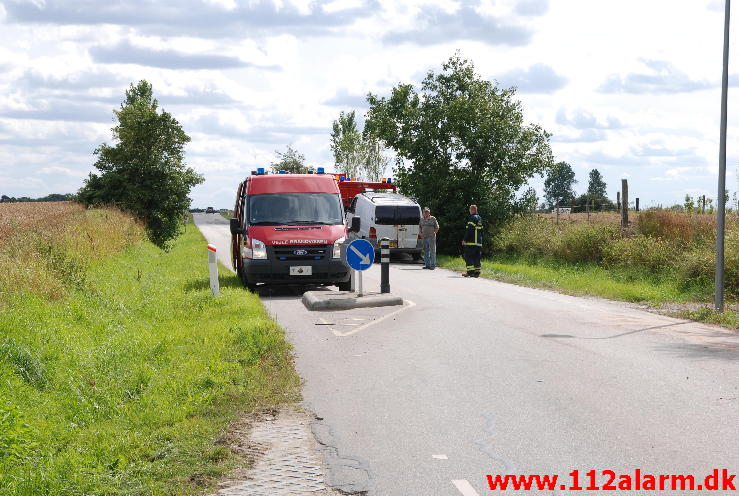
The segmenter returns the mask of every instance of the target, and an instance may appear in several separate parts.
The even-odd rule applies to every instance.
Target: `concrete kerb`
[[[397,296],[387,293],[367,293],[362,296],[358,296],[357,293],[345,291],[310,291],[303,294],[302,301],[306,308],[311,311],[324,310],[347,310],[357,308],[389,306],[403,305],[403,299]]]

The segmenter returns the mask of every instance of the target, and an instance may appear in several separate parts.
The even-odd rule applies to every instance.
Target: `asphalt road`
[[[334,481],[346,490],[367,489],[372,496],[418,495],[467,496],[490,494],[486,474],[556,474],[569,487],[568,473],[579,468],[583,487],[584,472],[593,469],[620,473],[691,474],[702,477],[716,468],[739,472],[739,333],[653,314],[623,303],[574,297],[482,279],[468,279],[447,270],[426,271],[416,264],[400,263],[390,267],[391,291],[412,302],[407,307],[331,313],[309,312],[301,304],[299,291],[264,292],[262,299],[294,344],[298,371],[305,381],[304,404],[323,420],[320,425],[343,460],[354,459],[364,474],[345,470],[336,462]],[[218,246],[221,259],[230,267],[228,222],[219,215],[195,214],[195,220],[210,242]],[[365,274],[365,288],[379,288],[379,268],[374,267]],[[619,494],[682,494],[686,492],[631,490]],[[565,494],[569,491],[555,490],[546,493]],[[731,490],[710,494],[735,494]]]

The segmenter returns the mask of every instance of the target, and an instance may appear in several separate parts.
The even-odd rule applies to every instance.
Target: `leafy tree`
[[[592,196],[586,193],[574,198],[574,206],[573,213],[586,212],[588,207],[585,206],[590,204],[590,212],[607,211],[611,211],[616,210],[616,205],[609,198],[598,196]],[[563,202],[562,206],[566,207],[570,204],[564,204]]]
[[[153,98],[152,85],[143,79],[135,85],[131,83],[119,110],[114,111],[118,123],[112,130],[114,145],[102,144],[93,152],[98,158],[94,165],[100,171],[100,175],[91,173],[78,194],[78,200],[85,205],[105,204],[118,206],[143,220],[149,237],[158,247],[167,248],[169,242],[181,233],[184,225],[185,214],[190,206],[189,194],[192,187],[203,182],[203,177],[184,164],[184,147],[190,140],[176,119],[166,111],[159,109],[157,100]]]
[[[269,165],[274,173],[284,170],[288,173],[292,173],[301,174],[309,172],[311,168],[305,164],[305,156],[296,150],[290,145],[288,145],[285,152],[275,151],[275,153],[278,157],[278,161]]]
[[[530,187],[524,191],[522,195],[516,202],[516,210],[521,213],[532,213],[536,211],[538,203],[538,197],[536,193],[535,189]]]
[[[364,159],[361,167],[364,177],[370,181],[379,181],[384,171],[389,164],[389,160],[385,154],[385,148],[381,140],[366,132],[363,137]]]
[[[573,185],[577,182],[575,179],[575,174],[572,168],[568,163],[562,161],[553,165],[550,169],[544,183],[544,191],[546,200],[550,208],[558,204],[561,206],[567,206],[571,203],[575,196],[573,189]]]
[[[360,132],[356,125],[355,110],[345,114],[342,110],[338,119],[333,122],[331,137],[331,149],[334,154],[336,170],[350,177],[362,176],[368,180],[378,181],[388,164],[388,160],[384,153],[385,148],[380,139],[365,131]]]
[[[592,169],[589,173],[589,180],[588,184],[587,193],[589,195],[593,198],[607,198],[607,186],[605,182],[602,177],[601,173],[596,169]]]
[[[515,209],[515,194],[534,174],[543,172],[552,162],[547,133],[538,125],[524,125],[522,106],[514,97],[515,88],[501,89],[476,74],[472,63],[456,54],[442,64],[442,72],[429,71],[418,90],[410,84],[398,84],[387,98],[368,94],[370,108],[364,129],[380,139],[397,153],[395,176],[402,191],[432,209],[443,227],[439,234],[438,245],[440,251],[451,253],[457,250],[462,234],[469,203],[477,204],[489,234],[511,216]]]
[[[342,110],[338,119],[333,122],[330,147],[334,155],[337,172],[343,173],[350,177],[357,177],[364,160],[365,151],[362,135],[357,128],[355,116],[355,110],[345,114]]]
[[[686,194],[685,197],[683,206],[686,212],[692,213],[693,212],[695,208],[695,204],[693,198],[688,194]]]

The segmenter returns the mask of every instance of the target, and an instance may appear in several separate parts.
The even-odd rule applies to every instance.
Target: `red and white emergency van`
[[[350,270],[341,257],[341,246],[347,236],[343,206],[337,180],[331,175],[322,173],[320,167],[317,174],[267,174],[261,167],[239,185],[234,210],[234,217],[230,221],[232,237],[232,263],[244,285],[251,290],[259,284],[307,284],[336,285],[343,290],[349,290]]]

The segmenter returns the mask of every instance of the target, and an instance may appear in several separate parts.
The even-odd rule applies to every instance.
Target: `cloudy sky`
[[[552,134],[551,144],[557,159],[569,162],[577,172],[578,193],[586,188],[588,171],[595,167],[603,173],[613,198],[622,178],[629,178],[630,194],[646,205],[681,203],[685,194],[716,196],[723,10],[723,0],[482,0],[478,1],[412,0],[182,0],[170,2],[155,0],[0,0],[0,194],[34,197],[76,191],[92,168],[94,147],[110,139],[112,117],[131,81],[149,80],[163,108],[175,115],[192,139],[187,149],[187,162],[207,179],[193,191],[194,206],[230,207],[238,181],[255,167],[268,165],[289,143],[303,153],[310,164],[332,168],[329,138],[331,123],[343,109],[366,113],[365,94],[387,95],[396,83],[418,83],[429,69],[436,69],[457,50],[474,63],[478,73],[504,87],[516,86],[528,121],[540,124]],[[736,192],[739,160],[739,100],[729,91],[728,188]],[[739,47],[731,42],[731,88],[739,87]],[[541,193],[541,177],[531,181]]]

